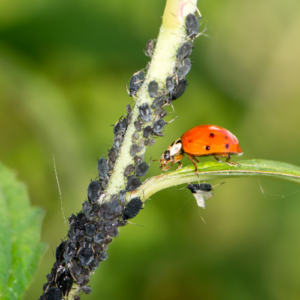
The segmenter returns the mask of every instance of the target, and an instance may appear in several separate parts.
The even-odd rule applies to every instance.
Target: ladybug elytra
[[[195,172],[197,172],[197,167],[196,162],[199,162],[196,157],[205,156],[214,156],[217,161],[221,163],[219,157],[226,157],[226,162],[231,165],[237,165],[239,163],[229,162],[231,155],[242,155],[243,153],[241,148],[240,148],[238,139],[230,132],[224,128],[214,125],[201,125],[192,128],[184,133],[181,137],[171,144],[168,148],[162,155],[160,161],[160,168],[164,171],[166,171],[172,167],[176,162],[180,165],[176,168],[178,169],[182,167],[181,161],[186,153],[195,167]]]

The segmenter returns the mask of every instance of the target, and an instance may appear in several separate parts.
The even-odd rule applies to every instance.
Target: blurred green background
[[[85,200],[88,183],[96,176],[96,162],[111,146],[113,137],[112,126],[125,111],[125,105],[133,101],[126,93],[125,84],[134,72],[144,67],[148,61],[143,53],[147,40],[157,37],[165,2],[160,0],[145,1],[48,0],[4,1],[0,2],[0,160],[19,174],[19,178],[27,183],[33,205],[45,208],[46,216],[41,237],[49,246],[33,282],[24,299],[38,299],[54,260],[55,249],[67,232],[67,227],[64,223],[52,160],[54,153],[62,192],[64,212],[67,217],[81,209],[81,203]],[[300,187],[295,184],[264,179],[227,179],[225,185],[219,186],[203,211],[198,208],[192,195],[185,190],[177,191],[170,189],[153,196],[134,222],[144,226],[127,225],[108,249],[109,259],[102,263],[90,282],[93,293],[81,299],[198,299],[217,300],[300,299]],[[164,138],[157,139],[156,144],[147,151],[147,158],[158,158],[170,143],[188,129],[196,125],[210,123],[225,127],[238,137],[245,154],[241,159],[259,158],[282,161],[300,165],[299,113],[300,105],[300,0],[213,0],[198,3],[210,36],[197,38],[192,56],[193,64],[188,77],[189,85],[184,96],[174,103],[178,120],[168,126]],[[152,163],[149,176],[159,174],[158,163]]]

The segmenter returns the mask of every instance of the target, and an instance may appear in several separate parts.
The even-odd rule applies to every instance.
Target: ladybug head
[[[178,156],[177,155],[182,153],[182,146],[181,139],[177,139],[176,141],[171,144],[165,152],[161,155],[160,162],[160,168],[162,168],[172,161],[173,161],[174,157]]]

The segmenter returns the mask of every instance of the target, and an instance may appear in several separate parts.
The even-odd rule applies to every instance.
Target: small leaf
[[[224,179],[230,177],[243,177],[247,176],[258,177],[265,176],[272,177],[275,179],[281,179],[295,182],[300,184],[300,167],[281,162],[262,160],[253,160],[239,161],[240,166],[232,166],[226,163],[210,162],[198,163],[198,174],[194,173],[195,167],[193,166],[189,166],[176,171],[161,174],[148,180],[136,191],[131,193],[131,197],[135,197],[139,196],[144,200],[160,190],[169,187],[201,180]]]
[[[46,249],[46,245],[39,242],[42,222],[45,213],[40,209],[31,207],[27,190],[25,184],[16,181],[15,174],[0,163],[0,232],[0,299],[14,300],[15,299],[22,299],[24,294],[30,283],[34,275],[42,255]]]

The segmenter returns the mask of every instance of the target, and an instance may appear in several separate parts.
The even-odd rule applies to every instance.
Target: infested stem
[[[116,194],[125,187],[124,171],[127,166],[134,163],[133,158],[130,154],[130,149],[133,144],[132,140],[132,136],[135,131],[134,123],[138,118],[139,112],[138,106],[146,102],[150,107],[155,98],[150,98],[148,91],[148,83],[153,80],[158,81],[159,89],[164,89],[166,78],[174,73],[176,61],[176,52],[179,47],[186,38],[185,34],[184,19],[190,13],[194,13],[196,9],[197,0],[168,0],[165,9],[163,17],[163,22],[161,26],[154,53],[144,82],[137,94],[136,104],[132,110],[132,117],[131,122],[128,126],[123,141],[117,160],[115,164],[113,173],[108,184],[107,191],[106,201],[110,200],[110,195]],[[146,146],[137,155],[144,155]]]

